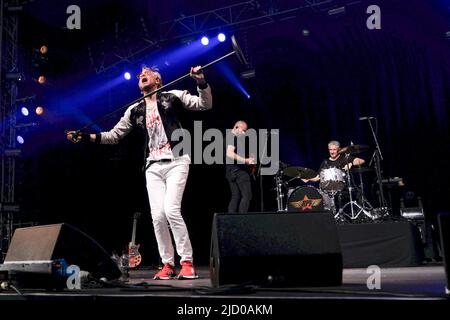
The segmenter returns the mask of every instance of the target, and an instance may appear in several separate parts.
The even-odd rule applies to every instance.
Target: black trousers
[[[251,182],[249,173],[243,170],[238,170],[234,171],[226,171],[226,177],[229,183],[231,192],[231,199],[228,206],[228,213],[234,213],[238,212],[240,213],[244,213],[248,212],[249,207],[252,197]]]

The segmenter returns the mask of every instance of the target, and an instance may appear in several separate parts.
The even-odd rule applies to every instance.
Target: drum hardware
[[[357,145],[351,144],[350,146],[344,147],[339,150],[338,154],[356,154],[364,152],[369,150],[370,149],[369,146],[365,145]]]
[[[332,167],[333,168],[329,168],[321,170],[320,175],[320,188],[325,191],[334,192],[340,191],[344,189],[345,187],[345,177],[344,171],[338,168]]]
[[[296,179],[298,178],[303,179],[310,179],[315,177],[319,174],[317,172],[311,169],[303,167],[298,167],[290,166],[286,168],[285,168],[283,172],[285,176],[290,177]]]
[[[285,186],[285,182],[283,180],[283,175],[284,169],[280,168],[275,176],[274,181],[275,179],[275,188],[276,192],[277,208],[278,212],[286,211],[283,204],[284,204],[284,196],[283,187]]]
[[[362,177],[362,173],[372,171],[368,168],[362,167],[356,167],[349,169],[346,175],[349,195],[350,201],[343,206],[335,215],[335,219],[339,221],[341,219],[345,216],[353,221],[359,218],[360,215],[363,214],[367,217],[372,220],[376,220],[379,216],[373,214],[373,208],[364,195],[364,186]],[[360,186],[360,201],[353,200],[353,192],[354,188],[351,181],[350,172],[355,172],[359,174]],[[345,162],[350,163],[349,158],[350,153],[348,151],[345,155],[347,161]],[[349,207],[351,212],[347,213],[345,210]]]

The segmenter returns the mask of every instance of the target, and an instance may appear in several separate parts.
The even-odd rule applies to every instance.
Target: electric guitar
[[[136,212],[134,215],[133,227],[132,232],[132,236],[131,241],[128,246],[128,264],[129,268],[134,268],[138,266],[141,263],[142,259],[140,252],[139,254],[139,249],[140,245],[135,243],[136,232],[137,220],[141,214],[142,213]]]

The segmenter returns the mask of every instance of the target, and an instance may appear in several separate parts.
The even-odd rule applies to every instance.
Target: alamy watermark
[[[187,129],[178,129],[174,130],[171,136],[171,140],[176,144],[171,151],[175,158],[184,154],[188,154],[191,158],[193,164],[235,164],[240,162],[226,156],[226,151],[228,144],[235,147],[234,153],[242,156],[246,155],[255,159],[257,164],[261,168],[260,175],[273,175],[277,173],[279,168],[279,129],[260,129],[256,130],[251,128],[246,131],[244,135],[234,135],[231,129],[227,129],[224,133],[218,129],[214,128],[207,129],[203,132],[202,121],[194,121],[193,137]]]
[[[71,5],[67,7],[66,12],[66,13],[71,15],[66,19],[66,25],[67,29],[71,30],[76,29],[81,29],[81,10],[79,6],[77,5]]]
[[[367,267],[366,273],[371,275],[367,278],[366,284],[368,289],[371,290],[377,289],[380,290],[381,288],[381,270],[379,266],[375,265],[369,265],[371,266]]]
[[[369,30],[380,29],[381,29],[381,10],[379,6],[377,5],[371,5],[367,7],[366,13],[371,15],[367,18],[366,23],[366,25]]]

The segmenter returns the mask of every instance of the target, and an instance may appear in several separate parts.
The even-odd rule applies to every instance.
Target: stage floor
[[[276,296],[306,299],[310,298],[317,299],[323,297],[327,299],[334,298],[357,299],[376,298],[388,299],[393,297],[403,299],[445,299],[445,290],[446,280],[444,266],[428,266],[401,268],[381,268],[381,279],[379,288],[369,289],[367,285],[368,278],[371,274],[367,273],[367,269],[343,269],[343,285],[339,287],[303,288],[258,288],[251,294],[257,296],[268,296],[276,292]],[[181,290],[186,289],[182,295],[194,295],[197,288],[205,292],[209,289],[214,293],[209,276],[209,271],[207,267],[198,268],[199,278],[195,280],[152,280],[151,278],[156,270],[139,270],[131,272],[128,284],[136,286],[145,283],[151,288],[166,287],[164,294],[180,295]],[[238,287],[232,287],[234,298],[238,293]],[[152,289],[152,294],[159,294],[157,290]],[[170,293],[170,289],[175,290]]]
[[[223,297],[244,298],[259,297],[263,298],[274,297],[292,299],[352,299],[356,300],[367,299],[389,299],[414,300],[419,299],[446,300],[445,290],[446,280],[444,267],[440,265],[400,268],[380,268],[381,278],[378,288],[369,289],[367,284],[368,278],[372,275],[365,269],[343,269],[343,285],[338,287],[290,288],[278,288],[270,287],[264,288],[252,286],[231,286],[218,289],[212,287],[207,266],[198,267],[199,278],[194,280],[153,280],[152,276],[157,270],[152,268],[131,271],[129,279],[119,286],[114,283],[102,287],[98,284],[94,283],[87,287],[80,290],[48,291],[36,289],[19,289],[21,296],[13,291],[0,291],[0,300],[9,300],[22,297],[40,297],[41,299],[87,297],[92,295],[99,296],[132,296],[147,297],[164,296],[188,298],[193,297]],[[375,284],[374,280],[368,282]]]

